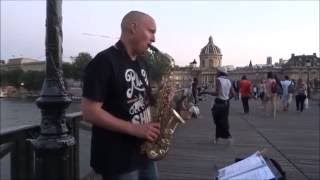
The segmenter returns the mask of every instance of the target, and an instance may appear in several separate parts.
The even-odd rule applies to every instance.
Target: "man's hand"
[[[133,125],[132,134],[140,138],[147,139],[147,140],[152,142],[157,140],[160,134],[160,123],[150,123],[146,124],[142,124],[144,125],[136,124],[131,124]]]

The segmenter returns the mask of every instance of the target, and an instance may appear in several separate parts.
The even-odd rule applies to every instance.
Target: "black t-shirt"
[[[147,76],[147,67],[145,61],[139,56],[134,62],[129,57],[121,41],[118,41],[115,45],[99,53],[88,65],[85,70],[84,76],[83,93],[83,97],[87,98],[91,100],[103,103],[102,108],[115,116],[131,123],[143,124],[151,121],[150,109],[146,99],[146,88],[149,84]],[[116,174],[130,171],[135,169],[140,166],[143,166],[144,162],[148,161],[145,156],[140,154],[140,146],[143,140],[129,135],[112,131],[95,126],[93,126],[92,131],[91,154],[91,165],[98,173],[105,174]],[[140,79],[144,78],[144,82]]]

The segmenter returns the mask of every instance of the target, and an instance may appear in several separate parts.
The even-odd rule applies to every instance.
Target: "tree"
[[[1,76],[1,86],[2,84],[5,85],[9,85],[13,86],[17,88],[20,87],[21,80],[22,74],[23,76],[23,71],[20,69],[14,69],[16,70],[7,71],[3,71],[1,74],[2,78]]]
[[[5,84],[5,80],[4,76],[6,75],[5,71],[0,71],[0,86],[3,86]]]
[[[146,56],[147,60],[148,61],[146,61],[149,67],[151,81],[157,84],[159,84],[161,81],[163,76],[167,74],[170,68],[172,68],[173,62],[174,62],[173,58],[168,55],[169,54],[156,53],[152,51],[153,52],[148,52]]]
[[[73,70],[74,72],[73,67],[73,65],[72,64],[67,62],[63,62],[62,66],[63,72],[63,73],[64,78],[72,78],[73,76]]]
[[[76,58],[75,56],[75,59],[73,63],[73,67],[74,69],[73,74],[73,78],[77,80],[81,80],[83,75],[83,72],[86,66],[92,59],[91,55],[88,53],[84,52],[80,52]]]
[[[21,82],[25,83],[24,84],[24,88],[26,88],[28,90],[40,90],[44,80],[45,74],[45,72],[43,71],[28,71],[24,73],[23,73],[21,78]]]

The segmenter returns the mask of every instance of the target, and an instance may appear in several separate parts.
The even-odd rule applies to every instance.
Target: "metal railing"
[[[3,132],[0,132],[0,159],[4,158],[5,156],[10,154],[10,170],[11,180],[30,180],[35,179],[35,153],[31,141],[35,139],[39,136],[40,130],[40,125],[27,126],[19,127],[12,129],[8,129]],[[76,144],[72,147],[71,152],[71,168],[73,176],[76,180],[80,179],[79,166],[79,128],[87,130],[90,130],[90,127],[81,125],[80,121],[82,121],[82,113],[80,112],[73,113],[67,114],[67,123],[69,132],[75,138]]]

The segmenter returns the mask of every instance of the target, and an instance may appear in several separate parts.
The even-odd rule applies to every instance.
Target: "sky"
[[[156,40],[154,45],[174,58],[176,64],[182,66],[187,65],[195,59],[199,63],[199,55],[201,50],[208,42],[210,36],[212,36],[214,44],[221,49],[222,56],[222,65],[246,66],[251,59],[253,64],[265,64],[268,56],[272,57],[273,62],[277,62],[281,58],[285,60],[290,59],[292,52],[296,55],[308,55],[316,53],[319,58],[319,1],[315,0],[303,1],[221,1],[214,0],[210,1],[146,1],[78,1],[64,0],[62,6],[63,30],[63,61],[70,61],[70,56],[76,56],[80,52],[88,52],[93,56],[117,42],[120,35],[120,24],[123,17],[126,13],[132,10],[142,11],[152,16],[155,20],[157,25]],[[45,60],[45,35],[46,1],[19,1],[1,0],[1,60],[20,57],[31,58]],[[87,34],[94,34],[94,37]]]

